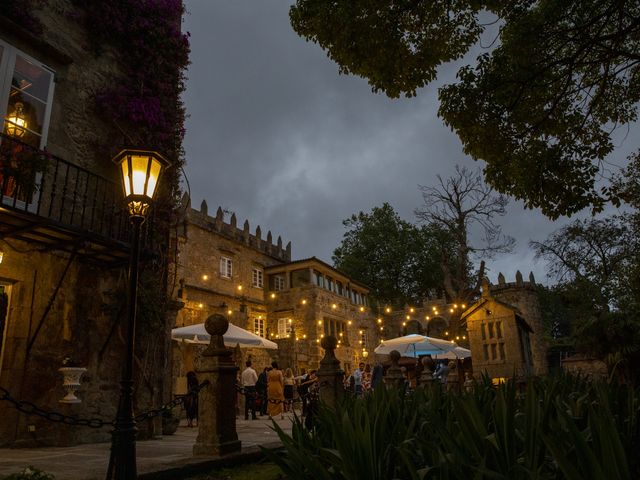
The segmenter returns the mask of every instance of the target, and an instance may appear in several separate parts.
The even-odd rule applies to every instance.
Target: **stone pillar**
[[[460,392],[460,382],[459,375],[457,367],[457,361],[452,361],[448,362],[449,372],[447,378],[447,384],[446,382],[447,391],[451,391]]]
[[[233,360],[233,351],[224,347],[223,334],[227,331],[229,323],[222,314],[212,314],[205,322],[205,328],[212,338],[209,345],[202,355],[201,365],[196,370],[200,382],[207,380],[211,383],[201,390],[199,395],[198,428],[198,435],[193,448],[193,455],[223,456],[241,450],[241,444],[236,433],[235,400],[235,388],[237,368]]]
[[[433,372],[435,364],[434,360],[430,357],[422,357],[423,370],[420,379],[419,385],[424,388],[429,388],[435,384],[436,380],[433,376]]]
[[[474,390],[475,386],[475,382],[472,377],[470,372],[465,372],[464,390],[468,393],[470,393]]]
[[[394,350],[390,352],[389,357],[392,363],[392,365],[388,368],[387,373],[384,378],[384,381],[388,388],[405,388],[405,377],[402,372],[398,364],[399,359],[401,358],[401,354],[398,351]]]
[[[336,357],[334,351],[337,346],[337,339],[332,336],[322,338],[321,345],[325,352],[324,358],[320,361],[320,365],[316,374],[319,382],[319,395],[321,400],[327,405],[331,407],[335,407],[344,394],[344,388],[343,384],[344,378],[344,371],[340,369],[340,362]]]

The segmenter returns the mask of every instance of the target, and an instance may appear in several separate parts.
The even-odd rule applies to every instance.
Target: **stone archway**
[[[447,338],[444,332],[448,331],[449,325],[446,319],[440,316],[433,318],[429,320],[427,327],[427,335],[431,337],[438,338]]]

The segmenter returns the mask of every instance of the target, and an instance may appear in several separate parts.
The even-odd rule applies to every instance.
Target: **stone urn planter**
[[[63,387],[66,389],[67,393],[65,397],[59,401],[60,403],[75,404],[79,403],[82,401],[75,396],[75,392],[80,386],[80,378],[87,369],[80,367],[63,367],[57,370],[63,374]]]

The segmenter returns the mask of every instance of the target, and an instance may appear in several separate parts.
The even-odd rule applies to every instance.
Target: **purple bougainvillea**
[[[84,8],[86,21],[91,40],[97,53],[109,46],[119,53],[124,69],[122,80],[106,87],[97,97],[97,105],[108,118],[120,125],[127,125],[127,132],[134,132],[133,142],[159,149],[176,162],[180,162],[181,144],[184,133],[184,108],[179,97],[184,90],[184,72],[188,63],[189,47],[188,34],[181,32],[181,19],[185,9],[181,0],[113,0],[106,2],[99,0],[78,0],[76,6]]]

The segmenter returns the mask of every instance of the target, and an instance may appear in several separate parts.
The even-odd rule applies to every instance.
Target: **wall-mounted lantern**
[[[24,111],[24,104],[21,102],[16,102],[14,111],[7,117],[6,130],[7,134],[14,137],[19,138],[23,137],[28,127],[28,123],[25,116]]]

